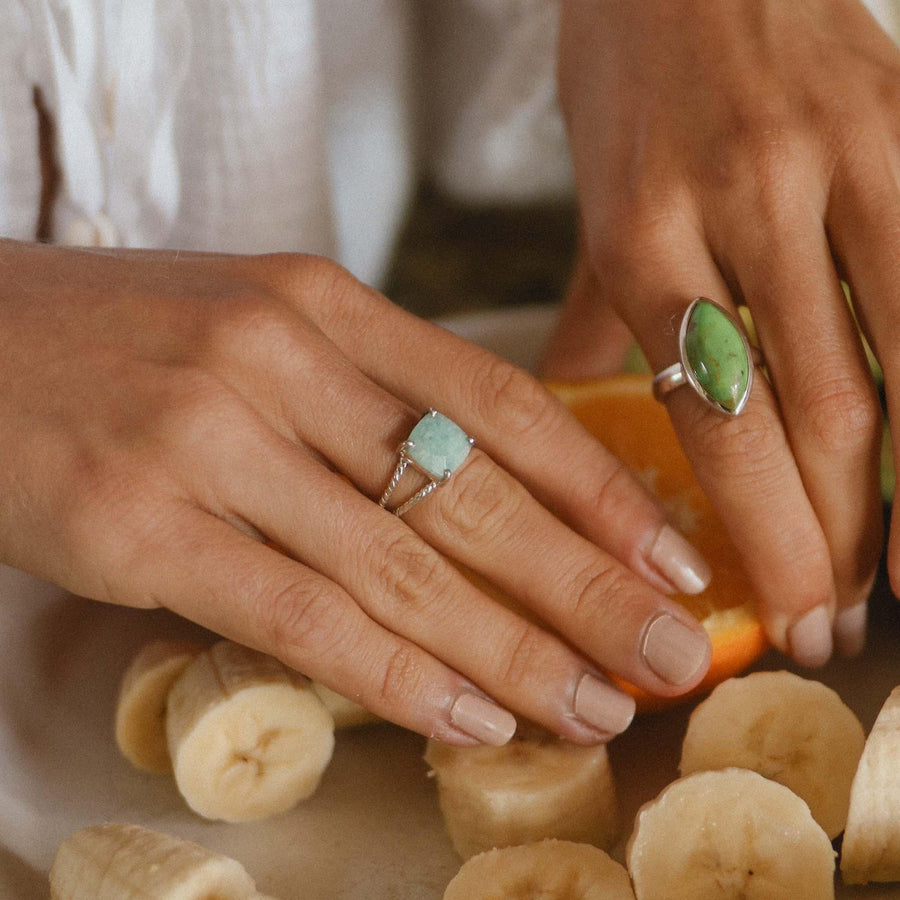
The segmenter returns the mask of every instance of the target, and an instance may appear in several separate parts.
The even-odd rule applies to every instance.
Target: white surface
[[[112,721],[118,678],[135,650],[146,638],[190,631],[189,625],[161,612],[147,613],[87,602],[10,569],[0,568],[0,896],[4,900],[48,900],[45,874],[58,844],[74,829],[103,821],[137,822],[188,838],[238,858],[256,878],[261,890],[283,900],[438,900],[459,864],[443,832],[432,784],[422,761],[423,739],[387,725],[339,734],[335,756],[318,793],[309,801],[277,820],[241,826],[206,823],[189,813],[168,777],[138,773],[119,757],[113,742]],[[687,710],[682,708],[640,720],[610,747],[627,819],[673,777]],[[854,708],[868,731],[884,698],[900,680],[900,605],[886,595],[877,599],[877,621],[864,659],[831,664],[821,675]],[[457,322],[457,330],[508,350],[526,363],[535,356],[551,310],[483,315]],[[838,897],[900,898],[900,885],[839,892]],[[782,665],[774,655],[764,660],[767,666]]]

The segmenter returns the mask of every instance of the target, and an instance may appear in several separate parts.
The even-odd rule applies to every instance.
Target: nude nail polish
[[[617,735],[626,730],[630,724],[635,714],[635,702],[633,698],[591,674],[585,674],[581,679],[576,690],[574,701],[574,710],[579,719],[598,730],[610,735]]]
[[[641,647],[642,656],[651,670],[667,683],[677,686],[688,681],[707,665],[711,656],[711,644],[705,632],[694,630],[669,614],[663,613],[652,619],[646,630]]]
[[[841,610],[836,614],[832,628],[835,647],[838,654],[843,657],[852,657],[858,655],[864,648],[866,636],[867,610],[867,602],[861,602],[852,607]]]
[[[669,525],[663,525],[650,551],[649,558],[658,571],[682,593],[693,594],[702,592],[708,585],[712,576],[711,568],[697,550],[677,531]]]
[[[511,713],[489,700],[474,694],[465,693],[458,696],[450,711],[451,722],[458,728],[485,744],[499,746],[506,744],[516,731],[516,720]]]
[[[787,633],[790,656],[801,665],[814,668],[824,665],[832,655],[833,642],[830,617],[827,609],[823,604],[810,610],[790,626]]]

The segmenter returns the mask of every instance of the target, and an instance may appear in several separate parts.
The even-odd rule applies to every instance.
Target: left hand
[[[665,402],[698,478],[733,537],[760,598],[760,611],[773,643],[802,663],[818,666],[831,655],[833,640],[844,653],[858,652],[863,643],[865,608],[881,549],[881,512],[878,475],[881,417],[877,394],[840,278],[851,284],[857,312],[884,370],[895,445],[900,447],[900,355],[896,339],[900,308],[900,51],[857,0],[770,0],[631,2],[616,0],[563,0],[559,62],[561,98],[570,133],[582,218],[582,253],[570,297],[546,359],[545,374],[557,377],[589,377],[609,368],[633,333],[656,372],[678,360],[676,333],[683,311],[694,296],[708,296],[729,309],[745,303],[754,317],[770,378],[757,378],[747,409],[738,419],[724,419],[704,406],[688,387],[672,392]],[[900,536],[893,536],[889,561],[894,587],[900,582]]]

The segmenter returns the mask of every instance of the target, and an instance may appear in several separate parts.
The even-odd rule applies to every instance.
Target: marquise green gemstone
[[[700,299],[691,311],[686,326],[684,341],[685,361],[691,372],[708,397],[726,411],[733,412],[741,406],[749,389],[751,365],[743,337],[737,326],[722,309],[710,301]]]
[[[450,419],[437,412],[429,411],[415,426],[409,436],[409,445],[406,452],[416,465],[437,480],[441,480],[447,472],[452,473],[464,462],[473,444],[464,431]]]

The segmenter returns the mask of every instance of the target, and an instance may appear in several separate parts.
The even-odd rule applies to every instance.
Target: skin
[[[265,651],[408,728],[458,744],[476,742],[451,715],[458,697],[485,697],[572,740],[588,743],[611,737],[576,713],[576,691],[584,674],[613,673],[662,696],[686,692],[702,678],[709,656],[677,686],[651,670],[641,650],[661,612],[702,636],[698,624],[663,594],[673,587],[649,561],[665,516],[613,458],[535,381],[497,358],[399,310],[330,261],[296,255],[248,258],[159,252],[83,251],[0,241],[0,560],[100,600],[146,608],[163,606],[231,638]],[[633,334],[657,371],[676,359],[675,330],[684,307],[698,294],[752,309],[772,381],[758,378],[746,413],[736,420],[719,419],[685,389],[670,393],[667,407],[699,477],[742,551],[773,641],[805,663],[825,662],[833,619],[840,649],[859,649],[861,607],[871,586],[881,542],[877,464],[881,413],[838,277],[852,284],[858,314],[885,371],[889,411],[897,406],[895,260],[900,259],[897,178],[898,51],[855,0],[664,0],[563,0],[558,71],[582,209],[582,248],[566,310],[548,351],[546,372],[568,378],[615,368]],[[437,407],[479,441],[453,481],[399,520],[376,504],[396,461],[398,445],[428,406]],[[457,562],[498,584],[521,605],[516,612],[496,602],[459,574]],[[797,624],[822,611],[828,638],[799,642]],[[889,548],[892,577],[900,582],[897,539]]]
[[[609,370],[633,334],[656,372],[677,359],[677,325],[690,299],[703,294],[730,308],[745,304],[754,316],[770,379],[757,378],[747,412],[729,421],[707,410],[687,388],[673,391],[666,400],[674,425],[702,484],[727,525],[759,593],[761,612],[775,644],[814,665],[826,661],[831,649],[827,623],[832,621],[838,649],[851,654],[861,648],[865,604],[882,547],[878,467],[881,418],[877,394],[839,279],[851,285],[857,316],[885,372],[887,403],[896,447],[900,356],[898,347],[900,230],[898,127],[900,120],[900,52],[857,0],[667,0],[650,4],[615,0],[563,0],[559,56],[560,94],[569,129],[582,217],[582,249],[565,312],[548,350],[545,372],[560,377],[585,377]],[[813,647],[801,647],[793,625],[815,609],[828,614]],[[894,528],[888,549],[893,589],[900,585],[900,541]]]
[[[709,660],[680,685],[669,685],[650,669],[639,651],[650,623],[664,611],[706,640],[698,624],[661,592],[671,588],[645,556],[665,521],[663,513],[617,462],[529,375],[445,331],[409,315],[329,261],[307,256],[235,257],[168,252],[90,251],[0,240],[0,379],[5,400],[0,411],[0,559],[97,600],[143,608],[165,607],[231,638],[264,651],[409,729],[461,745],[477,742],[451,718],[459,696],[487,697],[579,743],[599,742],[612,736],[575,714],[576,689],[586,672],[603,679],[601,668],[659,694],[676,694],[697,684]],[[479,440],[451,482],[400,519],[376,504],[397,460],[397,448],[428,405],[434,405]],[[475,588],[450,561],[464,565],[506,589],[523,607],[515,613]]]

